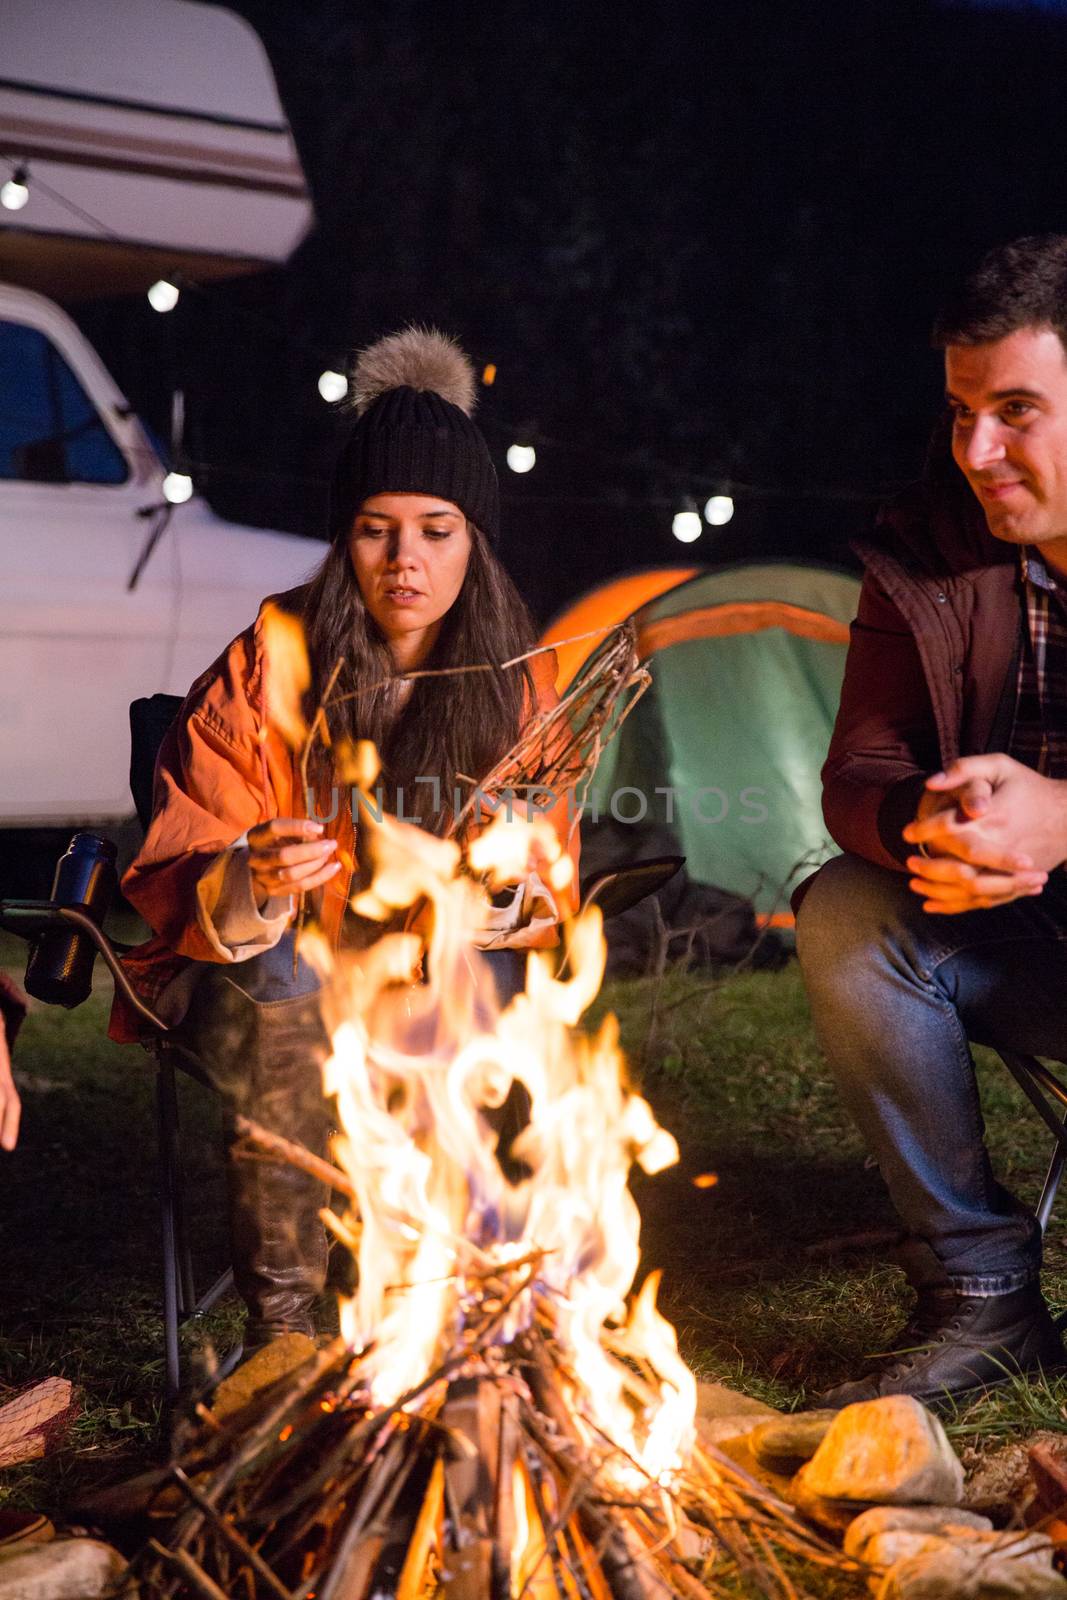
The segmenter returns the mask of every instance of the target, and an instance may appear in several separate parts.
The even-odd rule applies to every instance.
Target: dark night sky
[[[411,0],[373,7],[344,0],[240,0],[267,45],[314,196],[320,224],[286,270],[188,295],[170,318],[128,301],[79,312],[137,405],[161,425],[170,373],[188,388],[191,451],[214,468],[205,486],[217,509],[272,525],[315,528],[334,425],[314,386],[319,370],[408,318],[438,321],[501,373],[480,414],[505,481],[505,558],[541,618],[610,572],[647,564],[801,552],[835,558],[873,514],[869,495],[916,474],[939,397],[939,371],[925,334],[943,285],[982,248],[1020,233],[1067,228],[1067,7],[822,0],[818,6],[643,3],[640,7],[500,0],[490,8]],[[719,473],[749,486],[730,528],[684,548],[670,537],[670,517],[689,490],[702,502]],[[520,480],[503,466],[504,447],[527,424],[545,438],[535,471]]]

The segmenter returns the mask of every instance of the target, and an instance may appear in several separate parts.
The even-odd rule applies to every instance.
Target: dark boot
[[[207,1067],[212,1083],[224,1095],[231,1247],[235,1284],[249,1311],[243,1343],[247,1354],[287,1331],[314,1335],[313,1307],[325,1284],[328,1246],[318,1212],[328,1199],[327,1186],[280,1159],[241,1147],[233,1124],[238,1112],[319,1155],[325,1154],[330,1118],[322,1090],[322,1066],[329,1049],[316,994],[299,994],[290,998],[256,999],[237,986],[226,970],[215,969],[198,986],[182,1031]]]
[[[868,1377],[840,1384],[819,1398],[819,1406],[837,1408],[887,1395],[908,1394],[932,1406],[1021,1374],[1034,1375],[1059,1371],[1067,1364],[1063,1343],[1036,1283],[1006,1294],[978,1297],[960,1295],[948,1285],[920,1289],[915,1314],[894,1342],[895,1348]]]

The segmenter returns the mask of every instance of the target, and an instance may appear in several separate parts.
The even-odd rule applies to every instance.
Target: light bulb
[[[27,203],[30,197],[27,181],[27,173],[24,167],[20,166],[15,168],[10,179],[0,187],[0,203],[4,208],[14,211],[21,210]]]
[[[331,370],[326,370],[320,375],[317,386],[321,397],[329,403],[335,403],[345,398],[349,389],[348,381],[344,374]]]
[[[519,474],[525,474],[533,468],[536,462],[536,449],[531,445],[516,444],[509,446],[506,455],[507,464],[511,470]]]
[[[171,471],[165,476],[162,486],[164,497],[170,504],[177,505],[188,501],[193,493],[193,482],[189,475]]]
[[[153,283],[147,292],[147,297],[152,308],[160,313],[166,313],[172,311],[177,304],[180,297],[180,291],[177,285],[166,279],[161,279]]]
[[[684,543],[691,543],[701,536],[703,529],[703,525],[699,512],[691,509],[686,509],[675,513],[672,523],[672,533],[677,540]]]
[[[731,520],[734,514],[734,500],[727,494],[717,494],[712,496],[707,500],[704,511],[704,515],[708,524],[712,526],[723,526]]]

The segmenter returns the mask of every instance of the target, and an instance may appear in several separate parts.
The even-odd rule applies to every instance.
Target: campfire
[[[473,945],[494,889],[521,870],[535,841],[545,879],[561,890],[572,867],[547,823],[497,817],[468,850],[368,810],[361,842],[374,874],[354,907],[389,930],[359,956],[333,959],[314,930],[304,930],[302,947],[326,978],[325,1010],[333,1045],[324,1083],[340,1114],[333,1167],[249,1124],[249,1143],[321,1172],[349,1204],[324,1220],[356,1259],[356,1289],[340,1303],[340,1337],[229,1420],[189,1426],[170,1473],[187,1502],[163,1538],[153,1539],[135,1566],[143,1595],[293,1600],[633,1600],[707,1594],[742,1572],[752,1592],[794,1597],[789,1555],[838,1566],[841,1561],[787,1506],[695,1436],[696,1382],[679,1355],[674,1329],[657,1309],[655,1274],[629,1299],[639,1265],[639,1214],[626,1183],[633,1163],[654,1174],[678,1159],[677,1145],[628,1082],[613,1017],[588,1034],[577,1026],[598,991],[605,959],[599,912],[591,906],[567,930],[562,951],[531,954],[525,991],[501,1011],[488,970]]]

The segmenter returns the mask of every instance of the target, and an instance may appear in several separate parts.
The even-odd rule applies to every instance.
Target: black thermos
[[[39,937],[26,968],[25,986],[29,994],[45,1002],[72,1008],[82,1003],[91,993],[93,963],[97,948],[88,934],[74,928],[49,931]],[[88,832],[79,832],[73,837],[67,851],[57,865],[51,900],[84,911],[98,927],[102,925],[117,886],[115,843]]]

